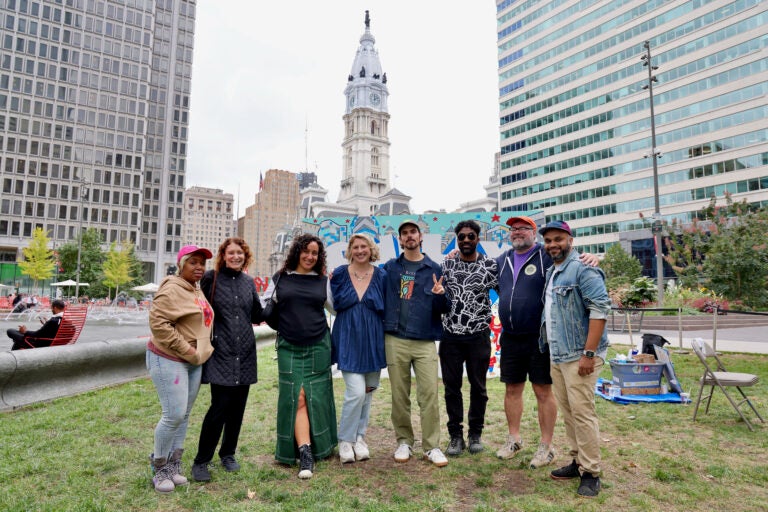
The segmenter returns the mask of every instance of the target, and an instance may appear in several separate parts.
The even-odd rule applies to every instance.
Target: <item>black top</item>
[[[212,339],[214,352],[203,368],[202,382],[226,386],[249,385],[257,382],[257,367],[256,342],[253,327],[253,323],[259,323],[262,309],[253,278],[246,273],[224,268],[216,276],[212,270],[206,272],[200,282],[202,290],[214,310],[214,325]],[[213,287],[214,276],[216,281]]]
[[[278,326],[279,335],[289,342],[295,345],[309,345],[320,341],[329,329],[325,314],[324,307],[327,297],[327,276],[301,274],[293,273],[282,274],[276,287],[277,305],[279,319]]]

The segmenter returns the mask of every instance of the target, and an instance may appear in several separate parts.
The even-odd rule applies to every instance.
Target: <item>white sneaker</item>
[[[370,457],[370,453],[367,444],[362,436],[358,436],[356,442],[353,447],[354,449],[355,459],[358,461],[368,460]]]
[[[523,443],[522,439],[518,441],[511,435],[509,435],[507,441],[503,447],[498,450],[496,454],[498,458],[505,459],[510,459],[514,457],[521,451],[523,447]]]
[[[433,448],[424,454],[424,458],[428,460],[438,467],[443,467],[448,464],[448,460],[443,453],[439,448]]]
[[[412,454],[412,450],[410,446],[404,443],[400,444],[394,454],[394,460],[399,463],[403,463],[408,462]]]
[[[548,465],[553,461],[556,456],[556,449],[550,444],[548,444],[541,442],[533,458],[530,463],[530,469],[536,469]]]
[[[342,464],[356,461],[355,460],[355,452],[354,454],[352,443],[344,441],[339,442],[339,457]]]

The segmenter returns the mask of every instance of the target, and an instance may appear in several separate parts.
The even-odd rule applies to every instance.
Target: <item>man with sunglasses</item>
[[[462,387],[463,371],[465,367],[470,388],[470,400],[468,414],[468,451],[473,454],[483,451],[481,439],[487,402],[486,379],[491,351],[489,322],[491,318],[491,307],[489,291],[497,287],[497,266],[495,261],[476,251],[479,241],[480,227],[475,221],[466,220],[458,223],[455,228],[457,247],[459,251],[459,258],[447,257],[442,264],[443,286],[450,305],[450,311],[443,316],[443,330],[440,342],[439,351],[450,439],[446,454],[450,456],[460,455],[467,447],[463,435],[463,406]]]

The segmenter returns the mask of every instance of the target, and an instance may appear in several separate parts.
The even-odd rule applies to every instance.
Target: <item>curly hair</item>
[[[242,268],[244,270],[248,268],[253,261],[253,255],[248,245],[243,238],[237,237],[229,237],[222,242],[219,247],[216,254],[214,266],[216,270],[220,271],[226,267],[225,255],[227,247],[231,244],[238,245],[242,250],[244,254],[244,262]]]
[[[374,242],[372,238],[368,235],[360,233],[352,235],[349,240],[346,252],[346,256],[347,260],[351,263],[352,259],[352,253],[351,249],[353,244],[356,239],[360,239],[365,241],[370,249],[370,253],[369,262],[373,262],[378,261],[380,257],[380,253],[379,249]]]
[[[464,228],[468,228],[475,232],[475,234],[479,236],[481,229],[479,224],[473,220],[462,220],[456,225],[454,230],[456,235]]]
[[[312,270],[320,275],[324,274],[326,267],[326,254],[324,246],[320,238],[311,234],[305,233],[295,238],[292,243],[280,272],[294,271],[298,268],[301,253],[305,251],[310,243],[315,242],[318,246],[318,251],[317,260]]]

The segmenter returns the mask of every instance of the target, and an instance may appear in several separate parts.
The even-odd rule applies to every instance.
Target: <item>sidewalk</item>
[[[671,345],[664,345],[671,351],[682,349],[691,351],[691,341],[699,337],[719,351],[761,354],[768,354],[768,336],[766,336],[767,327],[745,327],[747,328],[717,330],[716,339],[713,343],[713,330],[695,331],[682,331],[682,348],[681,345],[679,331],[645,330],[639,333],[633,332],[631,336],[628,332],[608,331],[608,337],[611,345],[642,345],[642,333],[649,333],[657,334],[669,341]]]

